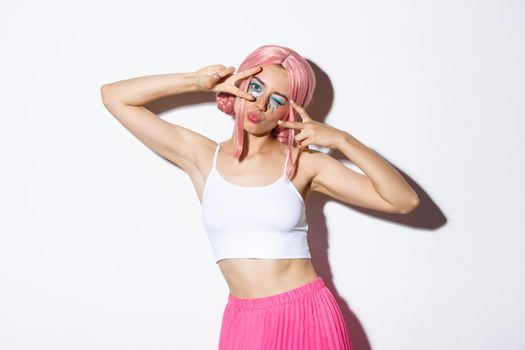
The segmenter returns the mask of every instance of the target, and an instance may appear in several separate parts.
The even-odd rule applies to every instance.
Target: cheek
[[[284,119],[287,114],[287,108],[289,108],[285,105],[286,106],[281,106],[276,112],[278,119]]]
[[[279,120],[284,120],[285,115],[284,111],[283,113],[279,112],[280,113],[275,113],[268,119],[270,120],[274,123],[275,123]]]

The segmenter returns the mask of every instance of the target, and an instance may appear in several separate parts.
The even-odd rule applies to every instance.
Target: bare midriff
[[[231,295],[238,298],[256,298],[269,296],[288,291],[310,282],[318,277],[310,258],[288,259],[266,259],[244,258],[229,258],[218,261],[219,267],[229,287]]]

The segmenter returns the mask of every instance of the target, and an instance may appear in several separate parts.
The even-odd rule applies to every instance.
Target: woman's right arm
[[[209,139],[202,135],[181,126],[165,121],[155,114],[144,107],[146,103],[165,96],[194,91],[205,91],[195,84],[196,78],[196,73],[171,73],[138,77],[106,84],[101,87],[101,96],[104,105],[111,114],[138,139],[156,153],[174,163],[187,172],[195,170],[196,163],[194,153],[204,146]]]
[[[153,75],[138,77],[106,84],[101,87],[101,95],[103,103],[110,113],[137,138],[156,153],[176,164],[188,173],[198,170],[196,156],[203,148],[214,142],[208,138],[187,128],[165,121],[155,114],[144,107],[146,103],[162,97],[187,92],[201,91],[226,92],[248,99],[253,97],[249,94],[239,89],[234,85],[235,81],[260,71],[260,68],[253,68],[234,75],[235,68],[221,65],[213,65],[202,68],[197,71],[188,73],[176,73]]]

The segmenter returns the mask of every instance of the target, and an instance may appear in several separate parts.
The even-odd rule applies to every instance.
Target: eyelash
[[[252,89],[253,85],[254,86],[260,89],[261,88],[257,83],[251,82],[249,86],[251,91]],[[279,100],[275,99],[271,99],[273,103],[274,102],[276,103],[280,106],[282,106],[285,104],[283,103]],[[257,97],[256,95],[255,97]]]

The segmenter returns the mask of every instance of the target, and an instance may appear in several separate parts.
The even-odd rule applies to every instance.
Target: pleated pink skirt
[[[313,281],[288,291],[266,297],[242,299],[229,294],[223,317],[220,333],[219,350],[345,350],[352,350],[352,345],[342,313],[332,293],[325,285],[323,279],[319,276]]]

